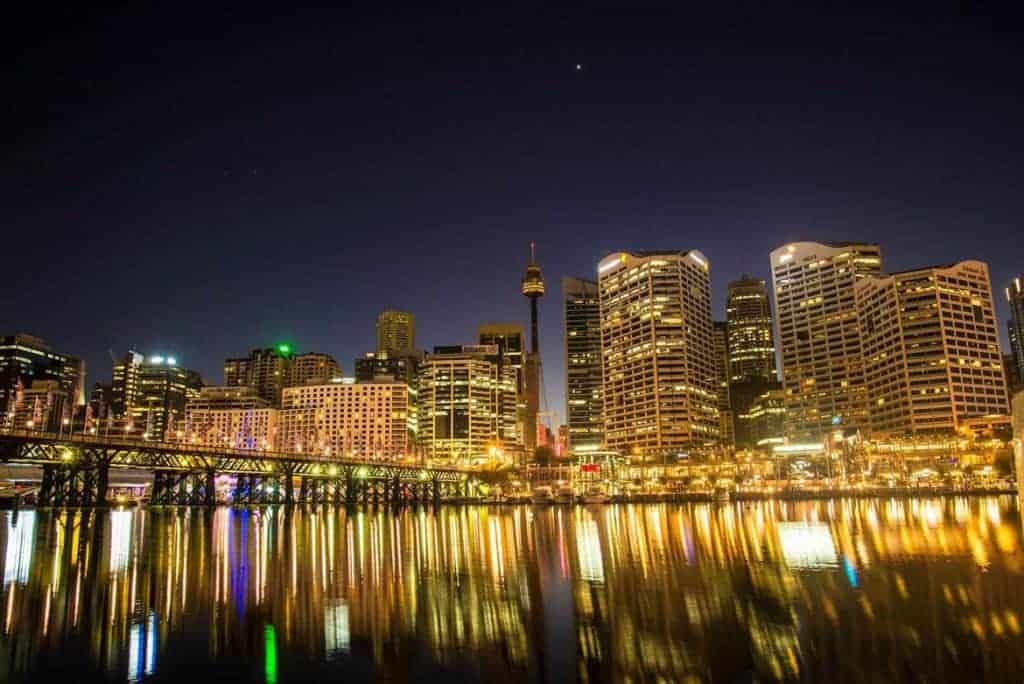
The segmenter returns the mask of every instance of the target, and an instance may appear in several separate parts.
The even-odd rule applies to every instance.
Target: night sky
[[[373,348],[375,314],[388,306],[417,314],[419,346],[473,342],[478,322],[528,319],[528,302],[518,292],[530,240],[536,240],[549,294],[541,303],[542,349],[549,403],[561,413],[563,376],[559,280],[565,273],[594,277],[599,258],[618,249],[700,249],[711,259],[717,316],[724,317],[724,284],[744,271],[767,278],[769,250],[794,239],[878,241],[887,271],[974,257],[989,262],[997,292],[1024,267],[1020,222],[1024,207],[1024,99],[1019,92],[1024,63],[1014,21],[962,8],[951,14],[912,15],[760,10],[757,2],[708,14],[686,2],[673,11],[533,9],[409,12],[365,4],[371,14],[190,11],[178,5],[84,12],[48,8],[36,16],[5,20],[0,179],[4,258],[0,332],[30,332],[87,361],[90,383],[110,378],[109,350],[171,354],[219,384],[222,359],[288,339],[301,350],[332,352],[350,374],[353,356]]]

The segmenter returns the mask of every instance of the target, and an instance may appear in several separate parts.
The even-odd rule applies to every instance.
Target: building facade
[[[858,317],[861,323],[865,378],[870,391],[870,426],[875,435],[908,435],[957,432],[968,419],[1008,412],[1007,393],[998,338],[999,331],[993,303],[988,267],[981,261],[962,261],[955,264],[918,269],[863,279],[856,286]]]
[[[690,450],[713,447],[719,436],[716,383],[717,369],[711,311],[710,264],[699,251],[682,252],[622,252],[609,255],[597,265],[601,322],[602,378],[606,445],[624,454],[667,463]]]
[[[717,404],[719,415],[719,442],[722,446],[729,447],[735,445],[735,438],[730,396],[730,352],[727,322],[723,321],[713,321],[714,337],[714,351],[716,367],[715,381]]]
[[[771,308],[765,281],[744,275],[728,284],[726,316],[729,356],[729,381],[739,381],[745,378],[755,377],[774,380],[777,376],[776,367],[776,355]]]
[[[111,392],[113,399],[114,416],[124,433],[158,441],[177,436],[176,432],[184,430],[185,409],[187,402],[198,397],[202,382],[198,373],[179,366],[175,358],[156,355],[148,357],[130,350],[122,359],[114,364]]]
[[[285,386],[299,386],[307,384],[324,384],[335,378],[342,376],[342,368],[331,354],[312,352],[307,353],[297,354],[292,357]]]
[[[1024,273],[1019,276],[1015,277],[1009,287],[1005,288],[1005,295],[1010,312],[1010,318],[1007,322],[1008,336],[1015,367],[1014,377],[1024,383]]]
[[[515,394],[504,392],[500,394],[500,401],[505,402],[514,402],[513,406],[499,406],[498,411],[503,415],[511,411],[516,415],[516,434],[506,436],[505,442],[525,442],[525,438],[530,428],[526,387],[526,360],[528,355],[524,346],[524,327],[518,323],[499,323],[484,323],[478,326],[477,343],[482,347],[492,348],[497,351],[487,357],[498,365],[499,376],[503,375],[506,369],[511,368],[515,376],[516,390]],[[535,420],[533,429],[536,430]]]
[[[863,359],[854,285],[859,280],[881,273],[881,250],[875,244],[798,242],[775,249],[770,256],[778,342],[781,348],[783,387],[786,397],[787,435],[797,440],[818,439],[838,429],[854,431],[868,426],[868,396],[864,381]]]
[[[426,356],[420,368],[419,409],[421,445],[428,458],[456,463],[485,458],[498,449],[510,454],[523,448],[518,436],[516,409],[517,399],[515,370],[508,366],[502,367],[493,359],[498,353],[496,346],[439,347]]]
[[[179,438],[176,432],[175,437],[191,444],[249,450],[277,451],[279,420],[279,411],[250,387],[212,386],[202,388],[197,397],[186,403],[183,432]]]
[[[566,442],[569,450],[578,451],[596,450],[602,447],[604,442],[600,301],[597,282],[573,277],[562,277],[564,340],[565,344]]]
[[[224,366],[224,386],[245,386],[254,387],[259,395],[276,406],[280,405],[282,389],[287,385],[291,375],[292,362],[294,354],[290,344],[279,344],[273,348],[252,349],[248,357],[226,359]]]
[[[278,447],[280,451],[308,454],[321,454],[328,457],[391,461],[402,460],[411,456],[408,386],[401,382],[385,381],[360,383],[341,379],[324,384],[285,388],[282,395]]]
[[[785,392],[780,389],[773,389],[765,392],[756,397],[745,412],[737,415],[737,434],[742,433],[743,446],[749,448],[764,448],[768,445],[782,442],[784,437],[785,421]]]
[[[415,316],[409,312],[393,310],[385,310],[379,314],[376,323],[377,353],[384,353],[391,357],[412,356],[416,354],[415,321]]]
[[[36,382],[57,382],[58,391],[52,398],[51,413],[34,424],[49,425],[60,423],[66,418],[72,420],[77,407],[85,405],[85,366],[83,361],[74,357],[52,351],[42,339],[26,334],[16,334],[0,337],[0,425],[24,429],[26,425],[18,423],[15,414],[24,411],[25,391],[33,388]],[[52,387],[47,383],[44,394],[50,394]],[[33,396],[33,406],[37,403]]]

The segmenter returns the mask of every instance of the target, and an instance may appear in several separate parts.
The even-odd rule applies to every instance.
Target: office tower
[[[1020,376],[1015,357],[1011,354],[1003,354],[1003,363],[1004,373],[1008,390],[1008,398],[1012,399],[1013,395],[1024,386],[1024,379]]]
[[[531,324],[531,344],[530,351],[525,360],[524,373],[525,410],[522,429],[523,435],[523,443],[527,453],[531,457],[540,440],[537,421],[541,409],[540,397],[543,381],[543,374],[539,348],[538,299],[545,294],[545,286],[540,267],[535,258],[535,244],[530,242],[531,256],[521,283],[521,293],[530,300]]]
[[[733,446],[735,441],[733,418],[730,402],[730,384],[729,380],[730,358],[728,327],[726,321],[713,321],[715,371],[714,382],[716,390],[717,406],[719,418],[719,442],[724,446]]]
[[[584,451],[598,449],[603,445],[604,435],[603,418],[600,301],[597,283],[579,278],[566,276],[562,280],[563,310],[566,378],[565,382],[567,446],[571,451]]]
[[[744,275],[728,284],[726,310],[729,356],[729,377],[731,381],[739,381],[745,378],[755,377],[776,380],[776,362],[771,310],[765,281]]]
[[[285,388],[282,395],[278,448],[282,451],[306,454],[319,454],[327,457],[390,461],[403,459],[410,455],[409,422],[409,394],[407,384],[395,381],[377,381],[357,384],[350,379],[339,379],[322,385],[309,385]]]
[[[280,404],[281,391],[289,379],[294,351],[290,344],[282,343],[273,348],[252,349],[248,357],[227,359],[224,366],[224,386],[245,386],[254,387],[259,395],[276,406]]]
[[[86,428],[95,428],[104,425],[107,420],[113,416],[113,387],[112,383],[95,383],[91,392],[89,400],[90,424]]]
[[[501,449],[509,460],[521,449],[516,422],[516,377],[513,367],[500,367],[494,359],[498,354],[497,346],[470,345],[458,347],[435,347],[434,352],[427,355],[420,367],[419,401],[420,405],[420,440],[428,458],[460,462],[486,458],[496,449]]]
[[[1014,278],[1010,286],[1005,289],[1005,294],[1011,315],[1007,323],[1009,341],[1016,368],[1015,377],[1024,382],[1024,274]]]
[[[0,336],[0,425],[15,427],[13,415],[24,408],[19,404],[24,398],[24,391],[32,388],[34,383],[40,381],[55,381],[60,390],[53,395],[52,417],[59,422],[66,418],[71,419],[77,406],[85,404],[85,366],[83,361],[74,357],[52,351],[42,339],[26,334]],[[46,392],[51,393],[51,385],[46,385]],[[44,422],[51,425],[52,420],[48,418]]]
[[[956,432],[966,419],[1007,412],[1007,396],[988,269],[981,261],[962,261],[951,265],[928,267],[863,279],[855,286],[862,341],[872,431],[876,435],[907,435]]]
[[[159,441],[182,429],[186,403],[198,396],[202,382],[197,372],[180,367],[175,358],[156,355],[148,357],[130,350],[122,359],[114,364],[111,392],[114,415],[118,418],[122,429],[125,433]]]
[[[272,451],[276,450],[280,411],[259,395],[254,388],[246,386],[211,386],[202,388],[196,397],[186,403],[183,431],[179,434],[182,441],[192,444],[237,449]],[[177,437],[176,433],[168,438]]]
[[[331,355],[324,353],[308,352],[301,354],[297,354],[292,357],[285,386],[299,386],[307,384],[324,384],[337,377],[341,377],[342,373],[340,365]]]
[[[515,372],[516,386],[516,393],[514,397],[506,392],[502,394],[502,401],[515,401],[515,406],[510,409],[503,406],[498,411],[504,414],[508,410],[515,410],[517,424],[516,439],[520,442],[527,431],[527,401],[526,390],[524,333],[522,325],[517,323],[488,323],[478,326],[477,336],[478,344],[482,346],[492,346],[496,348],[497,354],[487,357],[499,365],[499,372],[509,367]]]
[[[411,385],[415,384],[419,360],[419,356],[393,357],[380,353],[370,352],[354,360],[354,376],[357,382],[371,382],[376,379],[387,378],[403,382]]]
[[[379,314],[376,322],[377,354],[383,353],[393,357],[412,356],[416,355],[415,324],[415,317],[412,313],[394,310],[385,310]]]
[[[786,394],[787,435],[798,440],[822,438],[825,433],[841,429],[851,432],[868,426],[868,397],[864,382],[860,335],[854,291],[855,281],[881,273],[881,249],[875,244],[798,242],[775,249],[770,255],[778,342],[781,349],[783,388]]]
[[[612,253],[601,261],[598,268],[603,366],[602,375],[606,445],[625,455],[635,455],[667,463],[695,448],[710,447],[718,440],[716,365],[711,307],[709,262],[699,251],[671,252]]]
[[[764,392],[751,401],[748,409],[743,414],[738,414],[736,422],[738,436],[741,432],[744,436],[744,442],[743,446],[752,448],[757,447],[763,448],[767,445],[774,443],[782,443],[784,435],[785,407],[785,393],[780,388]]]

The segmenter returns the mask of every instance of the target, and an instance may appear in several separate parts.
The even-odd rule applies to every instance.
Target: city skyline
[[[1024,137],[1015,85],[1022,56],[1006,26],[981,14],[862,14],[852,11],[662,10],[639,14],[565,11],[359,14],[338,10],[280,15],[210,13],[199,26],[183,13],[151,7],[29,15],[12,42],[9,145],[0,180],[7,191],[5,248],[15,254],[1,298],[8,328],[35,334],[85,359],[92,379],[108,364],[108,350],[172,354],[213,380],[223,360],[281,340],[334,355],[344,367],[375,346],[373,320],[386,307],[415,312],[422,347],[472,341],[477,324],[489,321],[529,322],[518,284],[530,240],[552,284],[564,275],[595,279],[594,264],[612,252],[699,248],[712,263],[713,311],[721,319],[727,281],[746,273],[768,281],[767,253],[797,240],[882,242],[892,271],[975,258],[987,262],[999,293],[1022,270],[1014,247],[1024,204],[1018,192]],[[561,310],[552,296],[540,302],[542,352],[551,408],[563,410]],[[1009,311],[1000,297],[996,313],[1004,321]]]

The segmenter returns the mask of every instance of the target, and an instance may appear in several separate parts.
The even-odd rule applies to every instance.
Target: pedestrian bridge
[[[216,476],[233,475],[235,482],[230,501],[242,504],[333,503],[341,505],[364,503],[396,504],[409,503],[435,503],[477,495],[478,472],[470,468],[426,466],[413,463],[342,458],[318,455],[230,449],[175,442],[160,442],[117,437],[10,430],[0,430],[0,463],[41,466],[42,474],[38,497],[38,506],[106,506],[110,468],[135,469],[154,473],[150,505],[216,505]]]

